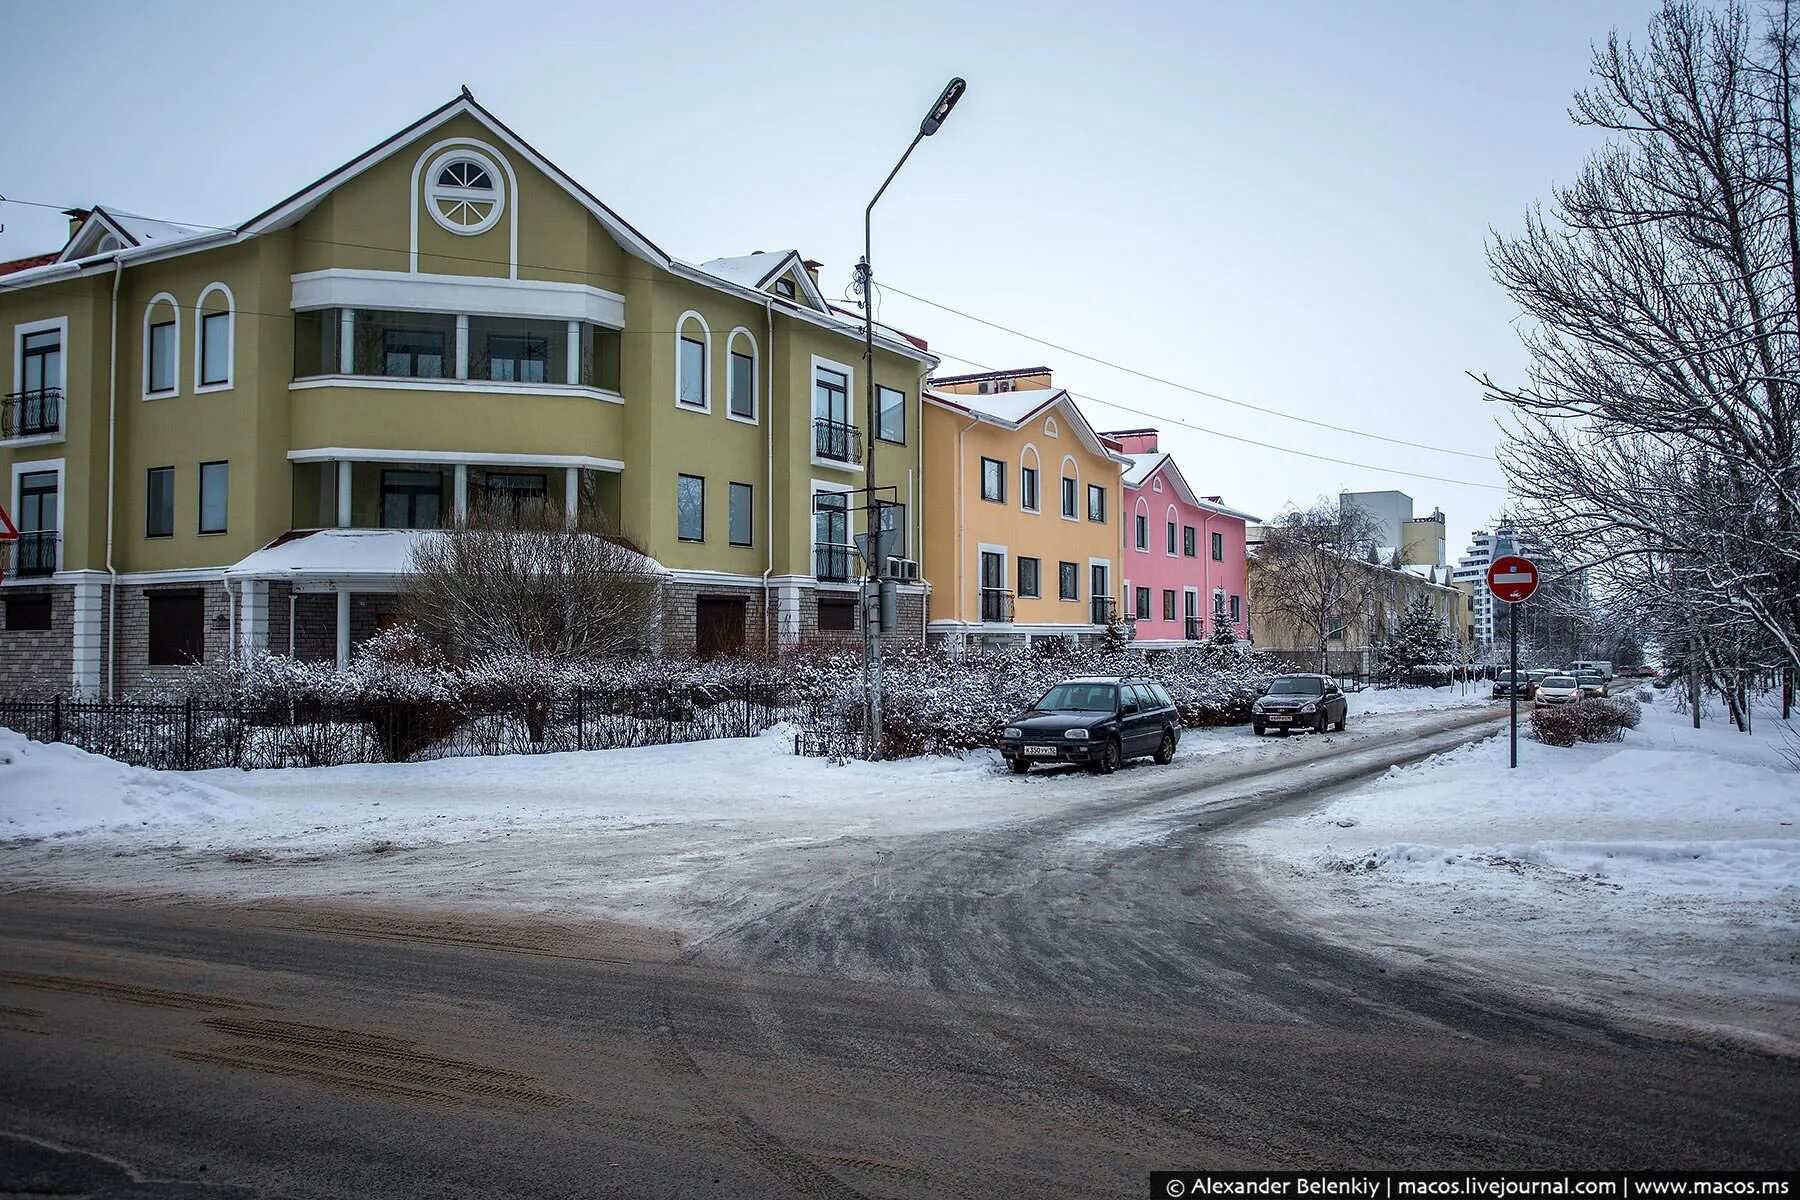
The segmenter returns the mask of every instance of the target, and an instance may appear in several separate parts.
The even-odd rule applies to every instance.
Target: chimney
[[[815,286],[819,286],[820,272],[823,265],[819,260],[803,260],[803,266],[811,278]]]
[[[1153,428],[1138,428],[1111,432],[1100,435],[1116,442],[1126,454],[1158,453],[1158,431]]]
[[[64,211],[64,215],[69,218],[68,236],[72,238],[77,231],[92,213],[92,209],[72,208]]]

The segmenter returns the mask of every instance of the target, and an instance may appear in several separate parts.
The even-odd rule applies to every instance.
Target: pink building
[[[1243,639],[1249,636],[1245,525],[1259,519],[1223,505],[1219,496],[1198,496],[1169,454],[1159,452],[1155,429],[1134,429],[1105,434],[1131,461],[1122,478],[1123,546],[1120,565],[1124,613],[1135,619],[1137,642],[1164,645],[1208,638],[1216,629],[1215,612]]]

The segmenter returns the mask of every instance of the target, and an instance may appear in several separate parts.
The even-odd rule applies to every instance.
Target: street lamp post
[[[882,667],[883,575],[882,513],[877,491],[876,452],[880,416],[875,371],[872,276],[872,211],[921,140],[938,132],[966,89],[966,82],[958,76],[949,82],[919,125],[918,132],[865,209],[865,253],[857,268],[865,316],[865,367],[867,412],[864,493],[866,497],[865,524],[868,561],[863,625],[867,633],[864,677],[868,708],[868,757],[880,758],[883,741]],[[875,610],[871,621],[866,596],[872,596]]]

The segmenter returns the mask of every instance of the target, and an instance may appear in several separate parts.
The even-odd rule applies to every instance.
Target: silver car
[[[1583,697],[1583,691],[1579,681],[1572,675],[1549,675],[1538,683],[1534,699],[1537,705],[1559,705],[1579,702]]]

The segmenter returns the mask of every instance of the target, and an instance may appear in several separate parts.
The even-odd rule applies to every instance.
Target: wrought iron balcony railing
[[[853,546],[831,543],[814,543],[814,559],[815,577],[820,580],[838,582],[848,581],[851,577],[852,568],[857,559]]]
[[[1005,589],[982,587],[980,591],[981,620],[985,623],[1011,623],[1014,619],[1014,592]]]
[[[0,440],[42,435],[60,432],[63,406],[63,392],[61,388],[46,388],[7,394],[0,402]]]
[[[17,540],[11,543],[11,573],[20,577],[52,575],[56,570],[57,564],[59,535],[54,531],[22,531]]]
[[[1197,616],[1187,616],[1185,620],[1185,640],[1201,640],[1201,619]]]
[[[847,463],[861,462],[863,453],[862,433],[854,424],[816,417],[813,423],[814,433],[814,449],[817,457]]]
[[[1109,625],[1117,620],[1117,602],[1115,598],[1107,596],[1094,596],[1091,600],[1091,620],[1094,625]]]

